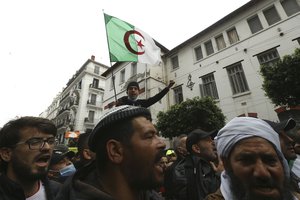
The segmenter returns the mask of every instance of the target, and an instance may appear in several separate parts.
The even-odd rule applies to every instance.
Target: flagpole
[[[145,64],[145,96],[146,100],[148,96],[147,93],[147,64]]]
[[[107,42],[109,54],[110,63],[111,71],[112,79],[113,87],[114,91],[115,103],[117,103],[117,97],[115,85],[115,78],[113,72],[112,66],[111,57],[109,49],[109,44],[108,35],[106,27],[106,25],[104,9],[102,9],[103,14],[104,18],[105,26],[105,30]]]

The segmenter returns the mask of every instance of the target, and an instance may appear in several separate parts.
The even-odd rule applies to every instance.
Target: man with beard
[[[206,200],[218,200],[222,199],[229,200],[294,200],[299,199],[298,194],[291,192],[289,181],[290,177],[290,172],[288,164],[281,151],[280,143],[278,134],[274,131],[270,125],[263,120],[249,117],[238,117],[233,119],[220,130],[215,139],[218,153],[224,165],[225,171],[222,172],[221,177],[221,185],[219,190],[215,193],[207,196]]]
[[[53,149],[57,132],[55,125],[50,120],[37,117],[23,117],[10,121],[6,124],[3,127],[0,131],[0,152],[1,164],[0,168],[1,172],[0,181],[0,198],[6,200],[32,200],[36,199],[43,200],[53,200],[59,188],[60,184],[56,182],[47,180],[47,172]]]
[[[114,108],[102,116],[99,122],[93,130],[89,138],[89,148],[96,153],[96,161],[78,170],[71,179],[67,180],[59,194],[57,200],[81,200],[86,199],[109,200],[155,200],[160,198],[158,194],[152,191],[162,185],[164,176],[162,168],[159,161],[164,154],[165,143],[161,140],[155,127],[151,122],[151,113],[145,108],[126,105]]]

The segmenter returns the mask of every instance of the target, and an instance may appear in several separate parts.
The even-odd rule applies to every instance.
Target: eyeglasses
[[[29,148],[29,149],[34,150],[40,150],[44,148],[46,141],[49,146],[53,147],[55,142],[55,137],[51,137],[49,138],[45,138],[47,139],[41,138],[31,138],[26,141],[17,143],[16,145],[23,144],[28,144]]]

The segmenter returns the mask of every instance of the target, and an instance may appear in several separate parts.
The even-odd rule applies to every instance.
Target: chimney
[[[95,61],[95,56],[93,54],[91,57],[91,60]]]

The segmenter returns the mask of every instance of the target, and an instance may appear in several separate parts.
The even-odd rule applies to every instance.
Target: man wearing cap
[[[281,150],[285,158],[288,162],[290,166],[292,166],[294,161],[297,157],[294,146],[295,143],[293,139],[288,135],[288,131],[294,129],[296,125],[296,121],[294,119],[290,118],[290,119],[279,122],[279,123],[267,120],[263,120],[266,121],[274,130],[274,131],[278,133],[280,141]],[[300,179],[292,170],[291,172],[291,180],[292,188],[299,193],[300,192],[299,185]]]
[[[140,90],[138,82],[134,81],[133,81],[128,84],[126,92],[128,96],[124,96],[117,100],[116,106],[125,105],[130,105],[143,107],[147,108],[154,104],[160,100],[167,94],[169,90],[175,83],[175,82],[171,80],[168,86],[160,92],[154,96],[147,99],[138,99],[138,95],[140,94]]]
[[[217,159],[217,155],[213,139],[217,132],[216,130],[209,132],[204,131],[200,129],[196,129],[187,135],[186,147],[189,153],[185,159],[185,171],[187,179],[187,184],[186,188],[188,200],[200,200],[205,198],[209,194],[215,192],[219,188],[220,184],[220,177],[216,173],[213,168],[210,162],[211,162]]]
[[[62,144],[57,144],[54,148],[52,156],[49,167],[48,176],[50,179],[63,183],[70,175],[74,174],[76,170],[71,160],[75,155],[74,151],[69,151],[68,147],[66,145]]]
[[[67,180],[69,184],[64,186],[58,196],[57,200],[99,199],[114,200],[154,200],[159,199],[159,195],[151,190],[158,188],[163,182],[163,169],[160,164],[160,160],[164,153],[165,144],[159,136],[157,131],[151,121],[151,115],[148,109],[139,107],[125,105],[113,108],[107,113],[102,116],[99,122],[93,130],[89,138],[89,148],[96,153],[96,161],[76,171],[72,179]]]
[[[218,153],[223,162],[225,170],[221,173],[221,184],[220,189],[213,194],[207,195],[206,200],[239,200],[243,199],[250,200],[294,200],[298,199],[298,194],[292,192],[289,185],[290,171],[288,164],[281,151],[280,143],[278,134],[274,131],[270,125],[263,120],[249,117],[235,117],[220,130],[215,138]]]

